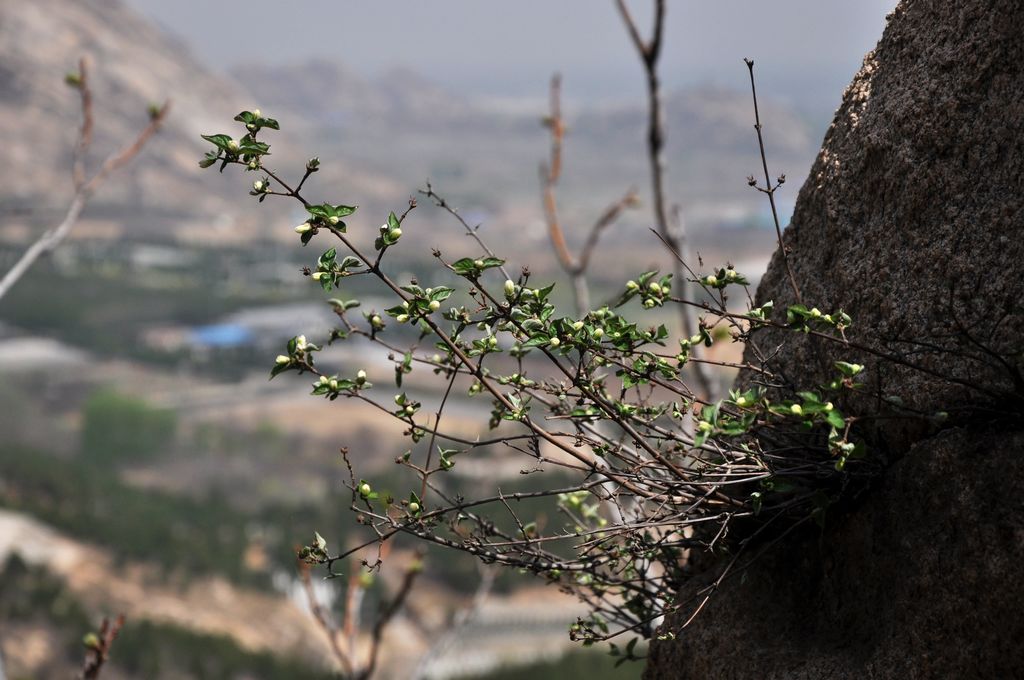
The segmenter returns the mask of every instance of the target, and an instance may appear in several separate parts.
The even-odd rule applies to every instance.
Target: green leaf
[[[837,361],[834,365],[845,377],[853,377],[865,370],[863,365],[841,361]]]
[[[343,311],[360,306],[360,301],[354,299],[352,300],[344,300],[336,298],[328,299],[328,303],[341,311]]]
[[[836,410],[832,410],[826,414],[826,421],[833,427],[837,429],[841,429],[845,427],[845,421],[841,413]]]
[[[226,134],[217,134],[213,135],[200,135],[203,139],[212,143],[220,149],[224,151],[229,151],[228,146],[229,141],[231,141],[232,137]]]

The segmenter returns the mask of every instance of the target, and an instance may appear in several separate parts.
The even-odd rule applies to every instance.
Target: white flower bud
[[[704,420],[700,420],[697,426],[699,430],[703,432],[710,432],[713,428],[710,422]]]
[[[830,412],[834,410],[834,406],[832,402],[827,402],[825,405],[824,409],[826,412]]]
[[[409,513],[417,514],[420,510],[420,505],[416,502],[411,502],[408,506]]]
[[[572,324],[572,328],[577,331],[583,328],[584,324],[582,321],[577,321]]]
[[[297,233],[302,234],[310,231],[313,228],[309,222],[305,222],[295,227],[294,231]]]
[[[304,335],[300,335],[296,337],[296,349],[304,349],[307,343],[307,339]]]
[[[253,187],[254,191],[258,192],[262,192],[265,186],[264,181],[258,180],[253,182]]]
[[[802,415],[803,413],[802,406],[799,404],[793,404],[790,408],[791,413],[795,415]]]
[[[314,280],[319,280],[324,276],[325,272],[321,272],[320,271],[312,273],[311,278]]]
[[[739,396],[736,400],[736,404],[741,407],[748,405],[748,399],[744,396]]]
[[[512,297],[515,293],[516,284],[511,280],[506,280],[504,284],[504,291],[507,297]]]
[[[251,111],[254,117],[258,118],[262,118],[262,114],[260,108],[256,108]]]
[[[815,307],[810,310],[810,315],[815,318],[818,318],[822,316],[822,312],[817,308]]]
[[[388,234],[389,238],[393,240],[398,240],[402,236],[402,232],[401,228],[396,227],[396,228],[390,230]]]
[[[649,283],[648,287],[650,291],[656,294],[660,294],[662,292],[662,288],[658,282],[653,281]]]
[[[278,365],[284,365],[290,363],[291,361],[290,357],[283,355],[278,355],[275,359],[275,363]]]
[[[474,261],[474,265],[478,268],[483,268],[485,264],[485,263],[482,259],[478,259]]]
[[[356,375],[356,382],[362,383],[366,381],[367,377],[365,370],[360,369]]]
[[[330,379],[328,385],[331,390],[337,390],[339,386],[338,380],[334,379]]]
[[[437,311],[440,307],[440,302],[436,300],[432,300],[429,304],[428,306],[431,311]]]
[[[408,314],[400,314],[396,316],[396,321],[399,323],[403,323],[407,322],[410,318]]]
[[[712,286],[716,286],[718,282],[717,276],[713,275],[708,275],[705,280],[707,285]]]
[[[359,492],[361,496],[366,497],[370,495],[372,489],[369,484],[364,482],[359,487]]]
[[[600,339],[604,336],[605,332],[602,328],[596,328],[593,333],[593,336],[598,339]]]
[[[549,345],[554,348],[557,348],[561,343],[559,338],[557,337],[552,337],[549,342]]]
[[[726,269],[725,276],[726,280],[729,281],[735,280],[737,277],[737,272],[733,269]]]
[[[233,152],[237,152],[240,147],[239,141],[234,139],[230,139],[226,144],[229,151]]]
[[[638,289],[639,288],[639,284],[635,281],[634,280],[631,280],[627,281],[626,286],[627,290],[633,291]]]
[[[332,226],[338,224],[340,220],[340,218],[336,216],[330,216],[327,220]]]

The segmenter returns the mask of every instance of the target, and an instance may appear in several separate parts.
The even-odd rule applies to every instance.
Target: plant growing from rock
[[[505,260],[430,184],[421,194],[456,217],[480,249],[475,256],[452,259],[434,249],[431,285],[390,274],[387,260],[416,226],[417,200],[366,225],[350,197],[313,201],[305,185],[321,164],[314,157],[296,182],[271,167],[265,133],[280,126],[257,109],[238,114],[239,132],[204,136],[214,147],[200,165],[237,168],[254,176],[250,194],[261,202],[272,196],[298,202],[306,218],[294,229],[303,245],[318,246],[307,274],[326,291],[339,291],[332,303],[339,324],[326,338],[293,337],[273,363],[271,377],[287,373],[312,377],[311,395],[331,400],[357,399],[391,416],[410,443],[394,458],[409,480],[400,494],[382,493],[346,455],[352,510],[371,535],[362,546],[333,554],[317,543],[302,549],[302,559],[325,568],[330,578],[353,552],[403,535],[531,573],[581,597],[592,612],[572,625],[569,635],[588,644],[626,634],[649,639],[667,613],[683,611],[688,626],[719,586],[787,533],[811,522],[824,524],[829,508],[881,468],[881,459],[869,457],[858,427],[881,412],[846,413],[842,407],[865,383],[864,355],[916,368],[911,360],[846,338],[853,320],[841,309],[821,309],[803,299],[795,275],[786,266],[797,303],[778,310],[769,302],[754,306],[747,276],[727,263],[697,271],[687,262],[680,237],[662,214],[656,231],[675,260],[672,272],[644,271],[623,282],[617,298],[592,306],[582,278],[598,235],[632,199],[629,193],[598,222],[582,256],[574,258],[565,246],[554,205],[562,131],[555,83],[552,88],[552,161],[541,173],[549,229],[560,264],[572,280],[578,307],[566,312],[552,302],[556,282],[536,280],[529,270],[510,271]],[[774,352],[757,348],[758,332],[766,328],[823,338],[835,348],[832,378],[813,389],[798,389],[772,369]],[[506,492],[496,485],[468,496],[450,491],[443,479],[466,458],[512,456],[523,459],[524,473],[547,475],[551,482],[539,490]],[[354,341],[377,347],[394,363],[394,376],[371,375],[358,365],[336,375],[322,371],[315,360],[326,344]],[[454,393],[488,402],[488,432],[471,438],[449,426],[444,416]],[[659,1],[654,38],[644,42],[621,2],[620,6],[648,73],[653,111],[660,107],[656,76],[664,3]],[[770,199],[782,248],[774,197],[785,176],[772,181],[765,155],[752,63],[748,61],[765,182],[748,181]],[[714,364],[741,370],[746,378],[725,396],[713,395],[700,371]],[[345,293],[349,277],[369,278],[390,303],[383,309],[368,309]],[[638,322],[639,312],[664,308],[684,311],[693,324],[678,338],[664,325]],[[746,342],[754,362],[716,362],[699,353],[721,342]],[[403,388],[403,380],[413,371],[434,377],[438,396],[426,404]],[[717,579],[689,600],[678,599],[679,587],[708,564],[719,570]],[[650,151],[653,182],[660,184],[660,117],[652,112]],[[895,416],[942,422],[943,414],[900,412]],[[612,651],[624,659],[637,658],[635,640]],[[548,513],[524,513],[527,506],[546,505]]]
[[[858,388],[860,366],[837,362],[835,380],[817,391],[770,398],[771,372],[763,366],[729,364],[759,374],[758,384],[714,400],[690,387],[686,375],[696,348],[750,337],[761,326],[772,325],[839,338],[851,321],[843,312],[790,307],[786,323],[771,320],[771,305],[734,312],[728,304],[733,290],[749,298],[747,277],[727,265],[691,277],[688,282],[704,294],[697,300],[675,296],[673,275],[647,270],[624,282],[618,299],[578,314],[561,313],[551,301],[555,283],[534,281],[528,270],[512,274],[483,242],[479,256],[450,260],[435,250],[435,269],[446,274],[449,284],[424,287],[417,280],[397,281],[383,266],[411,224],[416,202],[388,215],[378,229],[348,228],[356,207],[347,203],[312,203],[302,191],[319,164],[314,158],[294,185],[267,165],[269,148],[260,133],[279,124],[255,110],[236,117],[246,128],[240,138],[223,133],[205,137],[215,146],[202,165],[238,166],[257,175],[251,194],[289,198],[301,203],[307,218],[295,228],[303,245],[329,238],[337,244],[322,251],[308,273],[325,291],[343,290],[348,277],[372,278],[395,303],[383,310],[361,310],[361,301],[341,296],[331,301],[340,324],[326,339],[294,336],[273,363],[272,376],[288,373],[312,375],[311,394],[328,399],[359,399],[387,413],[404,426],[410,445],[395,461],[409,472],[410,486],[400,498],[382,495],[350,466],[351,508],[379,543],[404,534],[533,573],[581,595],[593,608],[593,616],[572,627],[575,639],[602,640],[626,630],[649,636],[666,610],[686,605],[673,600],[678,582],[686,577],[692,553],[723,550],[742,556],[746,545],[767,528],[817,518],[850,477],[865,473],[869,466],[857,460],[863,450],[849,437],[852,420],[834,406],[844,391]],[[530,466],[543,466],[561,482],[546,490],[505,494],[497,489],[472,498],[449,494],[438,481],[464,458],[486,454],[522,456]],[[364,339],[385,350],[395,363],[393,390],[358,366],[343,374],[325,374],[315,360],[326,344]],[[491,403],[490,434],[472,440],[444,428],[444,406],[456,390]],[[630,319],[635,310],[686,305],[701,312],[695,334],[673,339],[665,325],[646,326]],[[401,389],[403,378],[414,370],[434,374],[443,397],[428,406]],[[534,517],[522,517],[515,506],[526,498],[547,500],[563,520],[559,526],[542,527]],[[308,546],[303,557],[330,569],[347,556]]]

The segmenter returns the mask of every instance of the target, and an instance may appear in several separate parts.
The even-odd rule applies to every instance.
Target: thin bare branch
[[[104,618],[98,633],[87,634],[85,642],[87,647],[86,656],[82,669],[78,677],[82,680],[94,680],[99,678],[102,668],[109,659],[111,648],[125,622],[125,618],[122,613],[112,624],[109,619]]]
[[[89,87],[86,59],[80,61],[78,79],[71,82],[81,94],[83,122],[75,148],[72,171],[75,192],[63,219],[57,226],[44,232],[22,255],[0,281],[0,300],[4,297],[42,255],[53,251],[67,237],[93,193],[106,181],[111,174],[127,164],[137,156],[148,141],[159,129],[170,111],[170,101],[166,102],[150,115],[150,121],[133,142],[109,156],[91,178],[87,178],[84,157],[91,143],[94,121],[91,91]]]
[[[666,6],[665,0],[655,0],[655,17],[651,40],[644,41],[624,0],[616,0],[616,4],[644,66],[648,98],[648,118],[647,145],[655,221],[658,232],[678,255],[678,260],[688,261],[688,241],[681,217],[675,220],[670,220],[665,192],[666,161],[664,155],[664,116],[658,65],[663,37]],[[695,362],[690,367],[699,389],[707,396],[712,396],[715,390],[709,373],[702,364]],[[679,308],[683,335],[688,337],[694,333],[697,327],[697,321],[691,308],[684,305]],[[674,265],[673,277],[680,296],[686,298],[689,287],[684,268],[678,261]],[[693,350],[694,357],[699,357],[702,352],[696,345]]]
[[[561,267],[569,277],[573,286],[577,316],[584,316],[590,309],[589,288],[586,277],[591,258],[603,232],[616,221],[624,209],[635,206],[638,201],[636,190],[631,189],[620,199],[607,208],[591,228],[579,258],[574,257],[567,244],[557,209],[556,190],[562,171],[562,151],[566,129],[561,109],[561,76],[556,73],[551,80],[549,93],[550,111],[544,122],[551,132],[551,144],[549,160],[541,164],[539,170],[545,219],[547,223],[549,239]]]
[[[349,676],[353,673],[352,662],[349,651],[344,645],[341,635],[341,631],[334,624],[320,602],[316,595],[312,582],[310,565],[300,559],[298,566],[300,580],[303,586],[309,608],[318,626],[324,633],[327,639],[332,653],[345,675]]]
[[[788,249],[783,240],[782,230],[774,197],[776,191],[784,181],[784,175],[780,176],[774,187],[768,168],[756,93],[756,88],[754,74],[754,61],[750,59],[744,59],[749,72],[755,117],[755,128],[759,144],[760,153],[765,180],[765,187],[759,189],[768,196],[780,251],[787,273],[791,287],[794,292],[797,302],[802,303],[802,296],[788,258]]]
[[[498,572],[496,568],[491,565],[479,564],[480,579],[469,605],[459,610],[455,615],[442,636],[434,642],[418,661],[417,666],[411,677],[415,680],[422,680],[430,669],[431,665],[444,656],[454,645],[463,631],[477,616],[489,597]]]
[[[82,57],[79,62],[79,71],[77,75],[78,80],[76,86],[80,94],[83,121],[74,152],[72,173],[74,185],[76,192],[82,188],[86,182],[85,169],[85,156],[92,140],[92,134],[94,125],[91,89],[89,85],[88,67],[86,58]]]

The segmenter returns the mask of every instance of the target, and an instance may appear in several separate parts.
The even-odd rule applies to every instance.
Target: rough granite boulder
[[[645,678],[1024,678],[1024,428],[1021,424],[1024,276],[1024,3],[1019,0],[903,0],[891,15],[883,37],[845,93],[784,236],[789,259],[805,303],[827,312],[841,307],[852,315],[851,341],[882,349],[894,360],[880,361],[811,337],[763,332],[756,344],[768,350],[785,343],[771,367],[796,388],[813,388],[831,379],[833,359],[842,358],[867,364],[871,398],[880,393],[897,397],[909,408],[951,415],[941,431],[895,419],[882,421],[870,436],[892,463],[880,479],[824,530],[789,535],[740,577],[727,581],[693,624],[675,639],[653,643]],[[776,252],[758,291],[758,303],[773,300],[778,311],[796,302],[781,253]],[[664,630],[680,625],[670,618]]]

